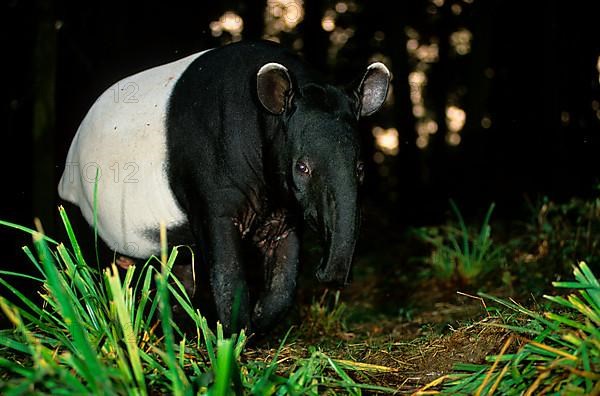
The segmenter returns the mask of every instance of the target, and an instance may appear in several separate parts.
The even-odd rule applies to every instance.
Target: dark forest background
[[[591,194],[600,174],[600,27],[598,2],[539,2],[488,0],[338,1],[272,2],[256,1],[109,1],[7,0],[3,11],[4,61],[2,151],[0,162],[2,173],[0,218],[29,226],[37,215],[51,236],[58,231],[56,187],[72,137],[90,105],[110,84],[135,72],[238,39],[260,39],[266,34],[301,52],[306,59],[340,85],[351,81],[373,59],[384,61],[393,72],[393,92],[382,112],[362,122],[367,168],[365,207],[373,233],[379,220],[389,230],[400,233],[408,226],[442,222],[452,197],[468,217],[481,215],[492,201],[497,202],[496,218],[517,218],[526,211],[526,201],[545,196],[558,200]],[[12,268],[25,261],[18,247],[29,242],[28,237],[3,228],[0,232],[0,262]],[[283,17],[301,9],[301,18],[277,25],[277,4],[284,4]],[[373,133],[378,127],[392,138],[387,147],[378,147]],[[222,23],[228,10],[243,20],[243,27]],[[446,120],[449,106],[458,111],[458,128]],[[394,147],[395,130],[399,144]]]

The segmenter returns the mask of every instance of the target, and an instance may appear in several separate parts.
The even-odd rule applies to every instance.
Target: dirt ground
[[[341,292],[336,304],[334,292],[317,288],[313,290],[312,305],[308,296],[293,321],[297,327],[278,357],[280,371],[284,374],[296,357],[309,355],[308,346],[315,346],[333,358],[354,363],[370,365],[361,370],[350,372],[357,382],[373,384],[396,389],[399,394],[410,394],[439,377],[449,373],[455,363],[485,363],[485,356],[498,354],[508,335],[507,331],[497,326],[498,320],[489,316],[482,300],[466,291],[466,296],[453,285],[443,284],[433,280],[421,280],[411,284],[410,278],[395,278],[397,282],[389,281],[389,274],[374,271],[357,275],[353,283]],[[247,358],[271,360],[279,345],[272,338],[248,349]],[[285,326],[281,325],[279,334],[285,334]]]

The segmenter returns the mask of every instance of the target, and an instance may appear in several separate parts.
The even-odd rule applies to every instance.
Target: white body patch
[[[58,187],[60,198],[78,205],[89,224],[93,224],[94,185],[98,171],[97,203],[98,233],[111,249],[133,257],[147,258],[160,252],[159,242],[145,235],[145,231],[158,231],[160,222],[164,221],[168,228],[186,222],[186,217],[177,204],[169,185],[166,173],[166,115],[169,99],[176,82],[189,65],[206,51],[202,51],[171,63],[146,70],[117,82],[102,94],[94,103],[80,125],[70,147],[64,171]]]

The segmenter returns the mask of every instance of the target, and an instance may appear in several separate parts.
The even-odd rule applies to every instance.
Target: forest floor
[[[316,348],[333,358],[348,362],[349,366],[359,369],[352,372],[355,381],[396,389],[400,393],[412,393],[436,379],[451,372],[455,363],[468,363],[483,364],[487,356],[497,355],[508,337],[509,331],[496,326],[500,320],[487,314],[482,300],[439,289],[436,285],[429,285],[405,300],[394,300],[394,293],[373,288],[372,279],[360,279],[346,289],[337,304],[330,301],[334,299],[333,293],[325,292],[317,302],[301,309],[300,320],[302,324],[293,330],[278,356],[280,373],[294,371],[286,361],[292,364],[300,357],[309,357],[311,349]],[[271,361],[279,348],[278,342],[272,339],[260,341],[246,349],[245,358]],[[395,315],[387,314],[377,310],[377,300],[381,296],[411,307],[410,312],[399,312]],[[284,334],[282,325],[279,334]],[[405,286],[398,285],[400,291]]]
[[[414,251],[408,252],[407,241],[380,249],[376,246],[370,248],[371,253],[359,254],[354,265],[354,280],[341,291],[325,289],[309,279],[310,274],[305,275],[298,298],[300,305],[291,311],[290,319],[281,323],[271,336],[252,342],[244,355],[245,359],[272,361],[288,329],[293,328],[278,356],[278,370],[283,373],[294,371],[292,365],[301,357],[308,357],[315,348],[331,357],[346,362],[353,368],[352,375],[355,381],[395,389],[400,393],[411,393],[440,377],[451,372],[455,363],[484,363],[486,356],[497,355],[510,332],[497,326],[499,319],[487,311],[486,303],[472,286],[425,278],[420,274],[421,268],[413,263]],[[485,290],[503,297],[507,295],[507,290]]]
[[[489,364],[489,357],[500,353],[512,333],[505,328],[505,312],[495,303],[478,296],[479,292],[514,301],[541,313],[543,309],[543,294],[552,290],[551,281],[568,276],[569,268],[583,255],[569,246],[584,246],[581,229],[591,226],[583,220],[586,216],[570,216],[569,211],[574,208],[577,213],[585,213],[580,202],[573,206],[569,204],[540,207],[532,224],[515,227],[511,222],[512,234],[493,235],[498,254],[486,254],[482,264],[492,267],[486,276],[468,278],[439,276],[431,265],[431,253],[435,248],[419,241],[411,230],[401,233],[379,228],[379,223],[367,221],[363,228],[363,235],[368,241],[359,244],[352,283],[340,292],[319,287],[307,273],[301,280],[298,306],[292,313],[292,319],[281,324],[271,337],[251,343],[244,356],[249,359],[273,359],[287,330],[294,325],[286,342],[277,357],[280,373],[291,372],[298,357],[308,357],[315,348],[353,368],[351,375],[356,382],[372,384],[394,389],[399,393],[412,394],[437,379],[453,372],[456,364]],[[597,237],[591,236],[586,245],[595,261],[598,247]],[[449,215],[449,228],[433,227],[442,235],[458,227]],[[477,223],[470,247],[477,247]],[[590,212],[593,219],[598,217],[597,208]],[[496,222],[495,231],[506,229]],[[375,212],[371,216],[382,216]]]

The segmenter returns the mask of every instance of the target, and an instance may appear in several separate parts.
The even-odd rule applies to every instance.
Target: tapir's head
[[[284,147],[277,147],[279,169],[285,176],[287,185],[302,209],[306,220],[322,237],[324,244],[324,256],[316,274],[319,280],[343,285],[347,282],[360,224],[360,214],[358,190],[363,178],[363,164],[361,157],[357,122],[359,118],[373,114],[381,107],[385,100],[390,79],[390,71],[381,63],[372,63],[361,78],[349,88],[342,89],[326,84],[308,83],[298,86],[294,77],[283,64],[267,63],[257,73],[257,93],[261,104],[269,112],[280,117],[280,123],[285,140]]]

